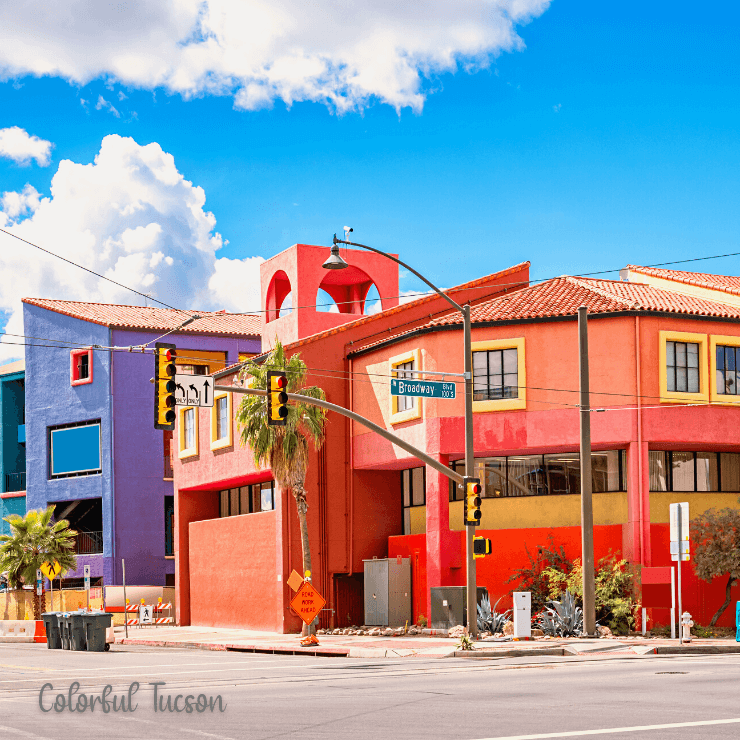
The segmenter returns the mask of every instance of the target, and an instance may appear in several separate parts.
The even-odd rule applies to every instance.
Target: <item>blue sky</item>
[[[527,47],[498,54],[487,69],[433,72],[423,83],[423,110],[393,106],[372,95],[357,108],[339,113],[321,102],[295,102],[289,107],[278,97],[268,109],[236,109],[233,94],[201,92],[190,100],[162,86],[122,84],[111,74],[84,83],[18,73],[0,84],[0,129],[15,126],[53,143],[50,166],[24,166],[0,157],[0,192],[21,191],[28,182],[45,198],[61,160],[91,164],[108,133],[133,138],[139,146],[156,142],[187,181],[202,188],[217,231],[228,243],[217,251],[218,258],[269,257],[296,242],[324,244],[347,223],[358,241],[398,253],[432,280],[446,287],[530,259],[534,278],[615,268],[628,263],[646,264],[740,251],[740,95],[740,10],[735,2],[712,4],[711,13],[687,2],[600,3],[557,0],[517,30]],[[739,275],[737,257],[684,268]],[[100,96],[116,108],[120,117],[97,105]],[[0,254],[14,246],[1,233]],[[419,284],[404,277],[401,289],[414,290]]]

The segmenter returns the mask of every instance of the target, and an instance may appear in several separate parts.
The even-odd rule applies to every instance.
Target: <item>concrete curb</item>
[[[482,658],[488,659],[493,658],[528,657],[547,656],[555,656],[562,657],[568,655],[575,655],[578,654],[566,648],[558,647],[551,647],[553,648],[531,649],[522,648],[518,649],[502,649],[494,650],[478,649],[461,651],[457,649],[446,657],[469,658],[475,659]]]
[[[270,654],[303,655],[322,657],[350,657],[350,648],[337,648],[317,646],[313,647],[262,645],[253,645],[168,641],[141,640],[134,638],[123,638],[115,644],[142,645],[156,647],[177,647],[189,649],[198,649],[218,651],[248,652]]]

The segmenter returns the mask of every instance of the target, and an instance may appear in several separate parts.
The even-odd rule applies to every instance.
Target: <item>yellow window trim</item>
[[[703,334],[672,331],[659,331],[659,345],[660,403],[683,403],[699,401],[709,402],[709,396],[707,372],[708,366],[708,349],[707,335]],[[675,391],[669,392],[667,388],[667,356],[666,345],[668,341],[686,342],[699,344],[699,381],[700,389],[699,393],[687,393]]]
[[[526,372],[525,349],[525,338],[515,338],[471,342],[472,352],[505,349],[517,349],[518,397],[513,398],[479,401],[473,401],[473,412],[478,413],[496,411],[526,409]]]
[[[211,410],[211,429],[210,450],[216,450],[232,446],[233,442],[233,430],[232,393],[224,392],[217,392],[214,397],[214,404]],[[218,440],[216,437],[218,427],[217,422],[217,404],[219,399],[227,397],[227,436]]]
[[[195,407],[188,406],[186,407],[179,407],[178,411],[179,447],[179,451],[178,455],[179,459],[183,459],[196,456],[198,455],[199,425],[199,420],[198,409]],[[192,409],[193,410],[194,426],[194,447],[190,448],[185,448],[185,427],[184,420],[185,412]]]
[[[712,335],[709,340],[710,366],[710,399],[712,403],[716,403],[724,405],[740,405],[740,395],[721,394],[717,392],[717,372],[716,349],[718,345],[736,347],[740,347],[740,336]]]
[[[421,418],[422,414],[422,398],[417,397],[413,408],[398,412],[398,397],[390,395],[390,424],[395,425]],[[414,370],[421,370],[421,354],[419,349],[413,349],[403,354],[395,356],[389,359],[391,375],[393,378],[393,371],[400,365],[409,362],[414,362]]]

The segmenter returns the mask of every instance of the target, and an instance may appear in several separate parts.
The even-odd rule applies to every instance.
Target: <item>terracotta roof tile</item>
[[[686,284],[725,292],[736,295],[740,295],[740,277],[681,271],[658,268],[627,265],[627,269],[636,273]]]
[[[161,308],[44,299],[26,298],[22,302],[103,326],[120,328],[159,331],[168,331],[180,325],[192,312]],[[177,331],[199,334],[214,334],[238,336],[250,335],[259,336],[261,327],[261,320],[259,315],[196,311],[201,318]]]
[[[372,323],[389,316],[424,303],[437,300],[441,297],[433,291],[415,299],[376,313],[363,316],[357,320],[349,321],[331,329],[322,331],[291,343],[285,346],[294,349],[327,336],[339,333],[364,324]],[[511,267],[453,287],[444,291],[453,299],[461,302],[465,301],[464,292],[462,298],[457,293],[477,288],[485,288],[492,280],[518,273],[529,267],[531,262],[526,261]],[[512,288],[518,290],[527,284],[528,280],[515,280],[508,284],[497,283],[490,286],[492,290],[499,290],[503,287]]]
[[[563,276],[484,302],[473,307],[471,313],[473,323],[522,320],[562,316],[574,316],[580,306],[586,305],[590,314],[628,311],[650,311],[740,319],[740,308],[717,301],[712,301],[677,292],[655,288],[645,284],[567,276]],[[400,337],[422,329],[462,324],[462,319],[458,311],[450,311],[420,327],[397,333],[394,337]],[[356,349],[353,354],[389,340],[390,336]]]

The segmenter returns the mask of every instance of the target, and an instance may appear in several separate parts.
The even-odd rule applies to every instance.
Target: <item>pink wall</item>
[[[278,597],[277,569],[275,556],[276,526],[275,511],[201,521],[190,523],[190,566],[191,624],[203,626],[241,627],[282,632],[282,615],[274,608]]]

